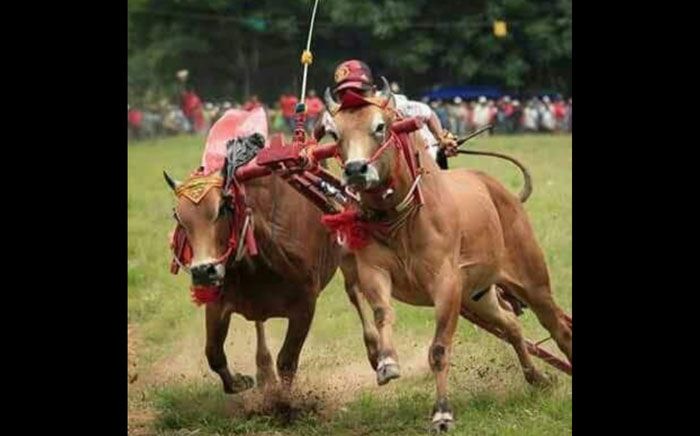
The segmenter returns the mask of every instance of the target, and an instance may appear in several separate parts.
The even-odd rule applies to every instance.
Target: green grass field
[[[224,395],[217,376],[209,371],[204,354],[204,313],[189,301],[188,276],[169,274],[168,236],[175,223],[171,217],[174,199],[161,174],[164,168],[181,180],[199,164],[204,141],[202,137],[178,137],[128,145],[128,310],[129,332],[129,433],[136,435],[294,434],[311,435],[426,434],[436,386],[427,364],[427,349],[434,331],[433,310],[394,302],[397,312],[395,339],[402,366],[402,377],[383,387],[376,386],[374,374],[366,360],[359,321],[344,292],[339,272],[320,296],[313,324],[300,359],[294,406],[298,413],[291,423],[261,412],[261,393],[254,389],[235,396]],[[456,336],[450,374],[450,396],[456,419],[455,434],[486,435],[570,435],[572,423],[571,378],[538,361],[538,366],[558,378],[552,390],[537,391],[525,383],[512,347],[461,319]],[[474,140],[470,148],[508,152],[527,165],[533,175],[534,193],[525,205],[547,259],[557,302],[571,314],[571,244],[571,136],[533,136],[493,137]],[[255,333],[253,324],[234,315],[225,348],[231,368],[254,376]],[[451,165],[477,168],[494,175],[515,192],[521,188],[521,173],[511,164],[491,157],[461,156],[450,161]],[[286,320],[271,320],[266,323],[271,352],[276,356],[286,328]],[[547,336],[530,310],[520,318],[528,337],[538,340]],[[544,345],[551,350],[556,348],[551,341]]]

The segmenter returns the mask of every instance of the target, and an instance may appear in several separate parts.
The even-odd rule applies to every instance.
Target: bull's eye
[[[220,217],[226,214],[226,211],[230,208],[228,202],[224,201],[219,205],[218,217]]]
[[[379,123],[376,127],[374,133],[378,135],[380,135],[384,133],[385,128],[385,124],[383,123]]]

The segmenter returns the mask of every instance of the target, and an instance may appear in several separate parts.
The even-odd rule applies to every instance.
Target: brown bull
[[[253,213],[254,233],[260,255],[253,257],[245,256],[237,262],[232,254],[224,263],[220,260],[227,250],[227,244],[230,238],[232,213],[228,196],[222,194],[225,171],[199,180],[187,179],[192,186],[212,184],[197,203],[185,195],[179,195],[175,213],[180,225],[184,228],[193,253],[189,268],[194,286],[223,285],[222,299],[206,303],[206,355],[210,368],[220,376],[225,393],[236,393],[251,388],[254,383],[252,377],[229,371],[224,346],[232,313],[239,313],[248,320],[255,321],[257,336],[257,379],[259,385],[276,385],[277,380],[265,339],[264,321],[272,317],[288,318],[289,322],[285,339],[276,362],[277,372],[282,381],[284,392],[288,392],[295,375],[301,350],[313,318],[317,297],[331,279],[343,258],[347,267],[343,270],[347,293],[362,315],[355,296],[358,291],[356,275],[351,255],[344,254],[332,235],[320,224],[321,212],[277,176],[269,176],[245,183],[248,201]],[[166,180],[176,193],[181,193],[183,184],[175,181],[166,174]],[[369,357],[376,367],[377,350],[371,348],[371,336],[368,348]]]
[[[447,378],[453,337],[461,310],[466,309],[505,332],[507,339],[516,351],[527,382],[534,384],[546,383],[547,379],[536,369],[528,352],[516,315],[499,303],[496,286],[514,295],[530,307],[570,361],[572,357],[572,331],[562,311],[553,300],[544,257],[519,199],[508,191],[495,179],[481,172],[462,169],[441,171],[428,154],[419,135],[410,134],[410,149],[416,154],[423,169],[418,186],[424,200],[424,205],[404,208],[410,198],[415,179],[410,175],[407,161],[391,146],[382,151],[380,147],[389,139],[391,123],[396,121],[391,94],[386,92],[389,101],[365,99],[369,104],[340,106],[328,97],[327,104],[334,116],[336,131],[331,132],[338,142],[346,183],[360,193],[361,212],[364,222],[385,223],[394,229],[389,236],[375,232],[367,245],[355,251],[360,286],[374,312],[374,319],[378,335],[379,363],[377,369],[377,380],[380,385],[400,376],[399,361],[392,339],[395,316],[390,297],[412,305],[435,307],[436,327],[428,358],[436,378],[437,396],[433,410],[432,425],[436,430],[448,430],[454,419],[447,398]]]

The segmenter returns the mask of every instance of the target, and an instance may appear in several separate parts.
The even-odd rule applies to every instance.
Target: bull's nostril
[[[346,177],[363,176],[367,174],[368,170],[368,162],[364,160],[358,161],[347,162],[344,173]]]

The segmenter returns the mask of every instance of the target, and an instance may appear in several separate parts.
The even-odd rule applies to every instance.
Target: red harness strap
[[[394,174],[397,174],[399,170],[399,164],[398,159],[403,158],[407,165],[412,181],[415,181],[420,172],[414,154],[412,153],[409,135],[408,131],[404,130],[404,124],[410,123],[413,124],[419,124],[420,122],[414,118],[405,119],[399,118],[399,125],[397,129],[393,125],[388,128],[389,137],[375,152],[369,160],[369,163],[375,162],[390,146],[394,146],[399,156],[395,163]],[[423,200],[422,193],[419,187],[414,191],[414,200],[417,205],[423,205]],[[393,177],[389,181],[388,186],[382,188],[393,187],[394,183]]]

